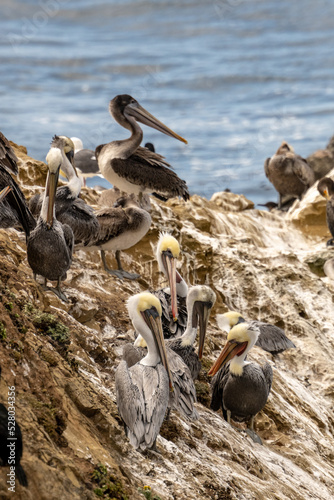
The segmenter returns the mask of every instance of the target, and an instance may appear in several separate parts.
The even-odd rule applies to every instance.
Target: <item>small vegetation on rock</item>
[[[47,313],[43,313],[39,311],[35,311],[33,314],[32,321],[35,326],[45,334],[51,337],[52,339],[60,344],[70,344],[69,333],[69,328],[59,321],[54,315]]]
[[[146,485],[141,488],[138,488],[139,493],[140,493],[148,500],[161,500],[161,498],[157,495],[153,493],[150,486],[149,486]]]
[[[6,329],[4,324],[1,320],[0,323],[0,340],[2,340],[6,339]]]
[[[98,484],[98,487],[94,489],[95,496],[108,500],[129,500],[125,492],[121,481],[116,477],[108,473],[107,467],[102,464],[98,464],[95,468],[93,472],[91,477],[94,482]]]

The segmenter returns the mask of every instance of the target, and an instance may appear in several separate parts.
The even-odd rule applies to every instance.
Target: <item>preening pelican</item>
[[[82,185],[82,181],[78,176],[75,168],[73,164],[74,145],[71,139],[65,136],[54,136],[53,140],[50,147],[60,149],[62,156],[62,160],[60,168],[60,172],[67,177],[68,184],[57,188],[55,199],[55,211],[57,220],[63,224],[70,226],[73,232],[75,245],[81,244],[98,232],[99,225],[93,209],[84,200],[79,197]],[[37,194],[31,198],[29,205],[31,210],[36,217],[40,214],[43,199],[41,195]]]
[[[29,235],[31,230],[36,226],[36,222],[28,207],[24,196],[16,181],[12,178],[11,174],[18,175],[18,170],[17,163],[18,159],[15,154],[9,142],[4,135],[0,132],[0,191],[10,186],[11,190],[7,191],[2,203],[0,213],[0,227],[3,228],[18,227],[22,228],[27,236]]]
[[[117,405],[119,413],[125,425],[126,432],[130,442],[134,447],[143,450],[147,448],[155,448],[157,436],[160,430],[166,411],[169,398],[169,393],[173,386],[172,377],[169,368],[163,336],[161,322],[161,305],[158,299],[149,293],[141,293],[131,297],[128,301],[128,311],[134,327],[143,337],[147,344],[147,355],[137,363],[129,368],[125,360],[122,360],[116,370],[115,376]]]
[[[156,256],[160,272],[164,273],[168,281],[169,287],[153,292],[159,299],[162,305],[162,320],[164,335],[165,338],[180,337],[186,328],[187,320],[187,316],[186,299],[188,291],[188,286],[180,274],[176,269],[176,262],[180,254],[180,246],[177,240],[170,233],[161,233],[157,247]]]
[[[274,325],[256,320],[248,321],[247,322],[250,326],[259,327],[259,335],[255,345],[274,355],[278,354],[288,349],[296,347],[292,341],[287,337],[282,329]],[[240,313],[233,311],[229,311],[220,316],[218,321],[219,327],[227,332],[235,325],[246,322]]]
[[[33,271],[35,279],[37,274],[45,277],[45,286],[48,280],[57,281],[57,285],[56,289],[52,289],[62,300],[66,300],[65,295],[61,292],[60,285],[60,281],[66,278],[66,273],[71,264],[74,239],[72,230],[67,224],[63,225],[56,219],[54,203],[60,167],[62,163],[62,150],[53,145],[47,155],[46,160],[48,165],[49,171],[47,176],[46,185],[41,211],[38,219],[36,228],[31,232],[27,240],[27,254],[28,262]]]
[[[313,171],[305,159],[300,156],[295,154],[293,148],[287,142],[283,141],[276,154],[271,157],[266,159],[264,166],[265,174],[271,183],[272,183],[279,194],[279,203],[278,208],[281,208],[282,204],[282,197],[286,195],[291,195],[300,199],[315,182],[315,176]]]
[[[323,177],[319,182],[317,186],[319,192],[322,196],[326,198],[327,202],[326,207],[326,217],[328,228],[333,238],[327,241],[327,246],[334,246],[334,181],[328,177]]]
[[[227,337],[227,342],[220,355],[208,373],[210,376],[214,376],[212,380],[212,394],[211,407],[214,411],[218,411],[222,407],[224,418],[230,423],[231,419],[241,422],[246,421],[250,421],[250,435],[254,440],[254,417],[266,404],[272,384],[273,374],[271,366],[267,363],[263,366],[251,362],[245,361],[246,356],[257,340],[259,333],[259,329],[246,323],[242,323],[233,327],[230,331]],[[229,369],[223,366],[230,361]]]
[[[181,180],[162,156],[145,148],[139,147],[143,137],[143,133],[137,122],[139,122],[156,129],[163,133],[186,143],[188,142],[166,126],[142,107],[135,99],[128,95],[119,95],[110,101],[109,108],[110,113],[119,124],[131,132],[131,138],[115,141],[97,147],[95,153],[101,173],[110,183],[125,192],[137,194],[141,197],[143,193],[153,193],[165,200],[171,197],[180,196],[185,200],[189,200],[189,193],[185,181]]]
[[[89,235],[87,239],[77,247],[87,251],[100,251],[102,261],[105,271],[122,279],[124,278],[133,280],[141,277],[138,274],[125,271],[122,266],[120,258],[120,251],[130,248],[140,241],[145,235],[149,229],[151,224],[151,217],[149,213],[138,205],[133,196],[123,196],[119,198],[112,208],[103,208],[95,212],[98,223],[98,231]],[[110,269],[107,264],[105,254],[106,251],[114,251],[118,266],[117,270]]]
[[[210,287],[203,285],[198,285],[190,288],[187,297],[187,311],[188,315],[186,331],[178,338],[174,338],[166,340],[166,346],[180,356],[188,367],[192,376],[193,380],[197,380],[201,367],[201,362],[208,321],[211,310],[216,300],[216,295]],[[193,346],[197,335],[198,325],[200,331],[199,338],[198,353],[197,355]]]

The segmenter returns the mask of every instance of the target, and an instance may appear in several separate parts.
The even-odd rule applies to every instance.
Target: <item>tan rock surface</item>
[[[6,336],[0,342],[0,362],[2,369],[0,399],[5,403],[8,385],[15,385],[17,398],[17,418],[23,432],[24,450],[22,461],[29,480],[29,488],[16,487],[16,499],[78,500],[99,498],[93,492],[97,485],[90,476],[98,462],[107,466],[116,486],[109,498],[136,499],[145,498],[137,489],[147,484],[161,500],[183,499],[332,500],[334,490],[334,357],[333,282],[312,273],[306,261],[319,251],[325,250],[326,228],[309,222],[301,210],[287,215],[254,210],[246,199],[230,193],[218,193],[210,201],[194,195],[188,203],[173,199],[166,203],[152,202],[152,227],[144,239],[123,255],[124,267],[143,276],[138,282],[122,282],[104,273],[98,253],[77,251],[63,288],[70,301],[64,304],[52,292],[44,292],[34,281],[26,259],[24,238],[14,230],[0,230],[1,284],[0,319]],[[249,359],[262,363],[268,359],[274,369],[274,381],[268,403],[256,418],[255,428],[263,441],[263,446],[253,443],[247,435],[230,427],[221,417],[200,403],[196,404],[201,417],[196,423],[189,423],[176,413],[163,426],[158,441],[160,455],[140,454],[129,445],[117,412],[114,385],[114,371],[120,359],[123,344],[133,339],[133,330],[124,305],[131,294],[166,285],[158,271],[154,251],[160,230],[169,230],[179,239],[182,250],[179,269],[189,284],[207,283],[217,292],[217,302],[211,317],[200,382],[201,401],[208,401],[207,372],[224,343],[226,335],[218,329],[215,317],[230,308],[238,310],[246,317],[270,322],[283,328],[297,347],[275,358],[255,347]],[[0,468],[0,498],[13,498],[6,485],[7,468]],[[30,174],[21,171],[27,168],[34,170],[38,164],[23,157],[19,176],[29,185]],[[82,195],[95,204],[98,196],[95,191],[84,190]],[[324,218],[324,206],[316,205],[312,211]],[[110,264],[115,264],[113,256],[109,256]],[[33,188],[25,192],[31,196]]]

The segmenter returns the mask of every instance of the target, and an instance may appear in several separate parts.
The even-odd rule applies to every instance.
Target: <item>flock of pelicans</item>
[[[127,194],[120,197],[114,205],[95,211],[79,197],[83,181],[76,170],[73,141],[66,136],[54,136],[46,159],[48,170],[44,194],[34,196],[27,202],[12,174],[18,174],[17,159],[7,139],[0,133],[0,228],[16,227],[26,232],[27,259],[35,277],[42,276],[46,289],[48,280],[57,282],[56,288],[50,289],[63,300],[68,300],[59,286],[70,267],[74,248],[100,251],[104,269],[119,278],[136,279],[138,275],[127,272],[121,266],[120,251],[131,247],[145,235],[151,224],[150,213],[142,207],[144,194],[150,193],[162,200],[177,196],[187,201],[190,196],[185,181],[181,180],[161,155],[156,154],[153,147],[140,147],[143,135],[138,121],[185,143],[185,139],[175,133],[147,111],[130,95],[118,95],[110,102],[109,111],[116,121],[131,132],[130,138],[101,145],[96,148],[95,157],[89,154],[92,165],[88,169],[95,175],[98,171],[112,184]],[[201,285],[189,287],[176,268],[176,263],[180,253],[179,243],[171,234],[162,233],[158,242],[156,256],[160,271],[165,273],[169,287],[152,293],[146,292],[132,296],[127,303],[128,312],[137,335],[135,343],[124,346],[123,358],[116,370],[115,378],[117,403],[130,443],[138,450],[156,449],[156,440],[163,421],[172,410],[177,410],[188,419],[196,420],[200,417],[195,407],[196,393],[194,382],[199,375],[209,315],[216,299],[215,293],[207,286]],[[257,321],[246,321],[239,313],[231,311],[222,315],[224,328],[228,333],[226,344],[208,374],[213,377],[211,408],[216,411],[221,408],[225,419],[249,423],[247,432],[254,441],[261,442],[254,430],[254,418],[266,403],[271,388],[273,373],[270,364],[261,365],[245,360],[254,344],[274,355],[294,346],[279,327]],[[266,161],[265,172],[281,196],[292,194],[301,197],[314,179],[303,159],[294,154],[287,143],[283,143],[276,155]],[[329,199],[327,213],[330,229],[334,239],[334,182],[326,179],[319,182],[319,191]],[[105,251],[116,251],[118,270],[107,267]],[[57,187],[60,172],[68,180],[65,186]],[[85,153],[78,158],[81,172],[85,170]],[[199,331],[198,352],[193,348]],[[0,439],[6,431],[0,425]],[[3,453],[2,464],[7,465],[6,457]]]

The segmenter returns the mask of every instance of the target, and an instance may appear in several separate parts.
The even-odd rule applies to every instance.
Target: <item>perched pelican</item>
[[[317,187],[320,194],[327,199],[326,210],[326,218],[328,227],[332,237],[327,243],[327,246],[334,246],[334,181],[328,177],[323,177],[319,182]]]
[[[126,432],[130,442],[136,449],[155,448],[157,436],[160,430],[167,408],[170,390],[174,386],[169,368],[163,336],[161,322],[161,306],[159,300],[150,293],[141,293],[131,297],[128,301],[128,311],[134,327],[143,337],[147,344],[147,355],[132,367],[128,367],[126,361],[122,360],[116,370],[115,377],[116,396],[119,413],[125,425]]]
[[[19,425],[15,418],[13,429],[10,425],[8,410],[4,405],[0,403],[0,466],[6,466],[10,465],[15,467],[15,475],[21,485],[27,487],[28,485],[28,481],[24,470],[20,462],[21,461],[23,448],[22,441],[22,433]],[[9,453],[14,446],[15,452],[15,460],[13,463],[13,456]],[[0,368],[0,376],[1,374],[1,366]]]
[[[74,160],[76,168],[81,176],[84,180],[84,185],[86,185],[86,179],[88,178],[97,176],[102,177],[99,168],[95,155],[94,151],[89,149],[85,149],[84,150],[82,140],[76,137],[71,137],[71,141],[73,142],[75,148],[74,153]]]
[[[181,337],[166,340],[166,346],[171,349],[180,356],[188,367],[192,377],[195,381],[197,379],[201,368],[201,361],[209,316],[216,299],[216,295],[210,287],[202,285],[198,285],[190,288],[187,297],[187,312],[188,314],[186,330]],[[200,331],[199,340],[198,353],[197,355],[193,346],[197,335],[198,325]]]
[[[254,430],[254,417],[265,405],[268,398],[272,383],[273,374],[271,366],[267,363],[263,366],[259,366],[258,364],[245,361],[246,356],[257,340],[259,333],[259,329],[246,323],[242,323],[233,327],[230,331],[227,338],[227,342],[220,355],[209,371],[209,376],[214,376],[212,380],[212,394],[211,407],[214,411],[218,411],[222,407],[224,418],[231,424],[231,419],[241,422],[250,420],[250,431],[249,433],[253,440],[260,441]],[[229,370],[224,366],[230,361]]]
[[[95,153],[101,173],[110,183],[125,192],[137,194],[141,197],[143,193],[154,193],[160,198],[165,200],[171,197],[180,196],[185,200],[189,200],[189,193],[185,181],[181,180],[162,156],[140,146],[144,134],[137,122],[143,123],[183,142],[188,143],[185,139],[175,133],[143,108],[135,99],[128,95],[119,95],[110,101],[109,110],[114,119],[122,126],[131,132],[131,138],[115,141],[97,147]]]
[[[29,235],[31,230],[36,226],[36,222],[27,205],[24,195],[18,185],[12,177],[11,174],[18,175],[18,170],[17,163],[18,159],[15,154],[9,142],[4,135],[0,132],[0,190],[10,187],[11,188],[6,194],[1,207],[0,218],[0,228],[18,227],[22,227],[27,237]]]
[[[165,338],[178,337],[182,335],[186,327],[187,321],[186,299],[188,291],[188,286],[176,269],[176,261],[179,257],[180,253],[180,247],[178,242],[170,233],[161,233],[158,243],[156,254],[159,270],[164,273],[169,283],[169,287],[153,292],[158,297],[161,302],[163,311],[162,318],[163,329]]]
[[[301,199],[306,192],[315,182],[315,176],[313,171],[305,159],[300,156],[295,154],[293,149],[288,143],[283,141],[276,154],[271,157],[266,159],[264,166],[265,173],[270,182],[272,183],[279,194],[279,203],[278,208],[281,208],[282,202],[282,197],[285,195],[291,195]]]
[[[189,289],[186,303],[188,316],[186,329],[181,337],[164,340],[168,351],[170,349],[180,356],[189,369],[193,380],[197,380],[201,367],[201,362],[208,321],[211,309],[215,303],[216,295],[210,287],[203,285],[197,285]],[[197,355],[193,346],[197,336],[198,325],[200,331],[198,353]],[[134,346],[146,347],[139,335],[135,342]],[[131,351],[130,347],[127,347],[130,356],[134,355]]]
[[[50,289],[55,292],[62,300],[66,300],[65,295],[61,292],[60,285],[60,281],[66,278],[66,273],[71,264],[74,239],[72,230],[67,224],[62,224],[56,219],[54,203],[60,167],[62,163],[62,151],[54,143],[47,155],[46,159],[49,170],[46,182],[46,186],[40,215],[38,219],[36,228],[30,234],[27,240],[27,254],[28,262],[33,271],[35,279],[37,274],[42,275],[45,279],[45,287],[48,280],[57,281],[57,289]]]
[[[65,136],[54,136],[51,147],[60,149],[62,156],[62,160],[60,168],[60,172],[67,177],[68,184],[57,188],[55,199],[55,211],[57,220],[63,224],[70,226],[73,232],[75,245],[81,244],[98,232],[99,224],[92,208],[83,199],[79,198],[82,185],[82,181],[78,176],[75,168],[72,163],[74,151],[74,145],[71,139]],[[43,198],[41,195],[37,194],[30,199],[29,205],[32,212],[36,217],[40,214]]]
[[[257,346],[274,355],[278,354],[290,348],[296,348],[293,342],[287,337],[282,329],[274,325],[256,320],[248,321],[247,322],[251,326],[258,327],[259,331],[259,335],[255,344]],[[220,328],[228,332],[233,326],[246,322],[246,321],[239,312],[229,311],[219,317],[218,323]]]
[[[83,250],[89,251],[96,250],[100,251],[104,269],[110,274],[115,275],[119,278],[134,279],[140,278],[138,274],[128,272],[123,269],[120,258],[120,251],[125,250],[133,246],[141,240],[150,228],[151,222],[151,216],[147,211],[141,208],[132,196],[123,196],[119,198],[112,208],[103,208],[95,212],[99,225],[98,231],[92,234],[82,243],[78,247]],[[105,255],[105,251],[115,251],[115,254],[118,266],[117,270],[110,269],[107,265]]]

